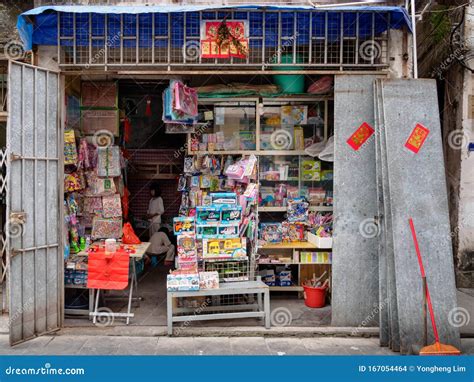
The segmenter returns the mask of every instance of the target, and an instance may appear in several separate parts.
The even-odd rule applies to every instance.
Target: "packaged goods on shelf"
[[[177,273],[167,274],[167,291],[198,291],[200,286],[199,274],[195,273],[181,273],[175,272]]]

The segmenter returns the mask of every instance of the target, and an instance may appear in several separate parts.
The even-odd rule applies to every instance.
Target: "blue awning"
[[[222,6],[205,5],[201,6],[196,5],[188,6],[171,5],[155,6],[46,6],[35,8],[21,14],[16,25],[27,50],[31,50],[33,45],[58,45],[58,13],[73,15],[78,14],[94,14],[94,26],[99,29],[104,28],[105,20],[104,14],[110,15],[165,14],[172,14],[179,18],[181,13],[194,13],[202,11],[231,10],[303,11],[312,12],[320,16],[320,21],[325,13],[329,13],[327,22],[335,25],[328,25],[328,29],[333,34],[326,37],[330,39],[337,39],[341,12],[345,13],[344,24],[355,25],[356,12],[358,12],[359,24],[371,22],[374,14],[374,30],[378,33],[382,33],[389,29],[399,29],[405,25],[411,31],[411,22],[405,9],[400,7],[386,6],[352,6],[324,8],[315,8],[311,6],[292,6],[245,4],[244,5]],[[272,36],[267,36],[266,44],[274,44],[277,40]],[[77,38],[76,45],[86,44],[87,33],[83,33],[84,42]],[[187,27],[182,23],[173,23],[173,28],[183,29]],[[152,41],[146,41],[140,38],[140,46],[152,45]],[[300,43],[305,43],[304,38],[305,34],[300,34],[298,38]],[[318,16],[313,17],[313,23],[318,23]],[[277,19],[272,21],[270,13],[268,22],[276,23]],[[309,17],[300,19],[309,22]],[[84,19],[84,27],[89,21]],[[305,24],[299,24],[301,28],[305,28]],[[322,29],[320,27],[322,35],[317,37],[324,37]],[[145,23],[147,18],[143,17]]]

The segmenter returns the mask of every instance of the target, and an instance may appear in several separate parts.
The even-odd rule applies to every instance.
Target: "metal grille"
[[[302,11],[227,10],[178,13],[116,14],[58,13],[58,50],[59,62],[62,67],[132,67],[162,66],[175,69],[185,67],[250,67],[264,71],[277,67],[293,67],[326,69],[381,68],[388,66],[388,42],[389,12],[348,12]],[[207,20],[244,20],[248,26],[249,49],[247,58],[202,59],[200,53],[201,24]]]
[[[250,269],[249,260],[239,260],[237,261],[204,261],[203,267],[205,271],[217,271],[219,275],[220,282],[248,281],[250,278]]]

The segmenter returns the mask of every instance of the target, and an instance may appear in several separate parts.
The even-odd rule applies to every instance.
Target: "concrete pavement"
[[[385,348],[379,347],[377,338],[361,338],[321,337],[306,338],[284,337],[275,338],[255,337],[153,337],[62,335],[43,336],[13,347],[8,346],[8,336],[0,334],[0,354],[19,355],[283,355],[398,355]],[[474,354],[474,339],[464,339],[462,351],[466,354]]]

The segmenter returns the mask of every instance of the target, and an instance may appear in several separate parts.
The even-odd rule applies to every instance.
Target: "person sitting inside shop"
[[[149,222],[149,235],[150,239],[156,232],[158,232],[161,226],[161,217],[164,212],[164,207],[163,200],[161,196],[161,189],[157,183],[152,183],[150,186],[151,199],[150,199],[146,217]]]
[[[161,227],[158,232],[155,232],[152,236],[150,240],[150,246],[147,252],[149,256],[154,256],[164,254],[166,254],[164,263],[166,266],[170,266],[174,264],[175,252],[175,245],[171,242],[170,238],[170,234],[169,230],[165,227]]]

